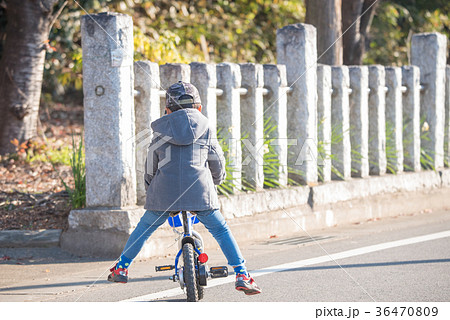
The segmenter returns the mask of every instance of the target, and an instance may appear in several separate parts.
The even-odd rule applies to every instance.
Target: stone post
[[[322,148],[323,154],[317,155],[321,157],[322,163],[319,163],[319,171],[322,171],[321,177],[321,181],[326,182],[331,181],[331,107],[332,84],[331,79],[331,67],[327,65],[318,65],[317,70],[317,89],[318,99],[317,103],[318,125],[318,138],[319,144],[322,144]]]
[[[134,87],[136,91],[135,100],[135,126],[136,168],[137,190],[137,205],[144,205],[146,196],[144,178],[145,167],[145,162],[147,154],[147,149],[151,141],[151,123],[160,117],[160,98],[159,94],[160,86],[159,68],[158,64],[148,61],[139,61],[134,63],[134,72],[135,78],[134,83]]]
[[[369,97],[369,169],[370,167],[369,173],[373,175],[382,175],[386,173],[386,156],[385,149],[386,145],[385,126],[385,70],[383,66],[375,65],[369,67],[369,86],[370,90]]]
[[[136,207],[135,130],[133,52],[133,25],[131,16],[117,13],[104,13],[83,16],[81,22],[81,32],[83,55],[84,128],[85,135],[86,193],[86,209],[72,210],[69,216],[69,229],[61,236],[61,247],[65,250],[81,255],[91,255],[117,257],[144,210]]]
[[[445,150],[445,158],[447,163],[447,167],[450,167],[450,66],[446,66],[446,70],[445,103],[445,138],[444,145],[446,149]]]
[[[269,133],[269,138],[274,139],[272,145],[274,150],[277,155],[278,165],[278,183],[282,186],[286,186],[288,179],[287,154],[288,154],[287,143],[287,88],[286,69],[284,65],[279,65],[267,64],[263,66],[264,74],[264,85],[269,91],[268,95],[264,97],[264,118],[269,120],[271,124],[275,125],[275,129]]]
[[[218,137],[219,139],[223,138],[227,142],[228,150],[225,155],[229,162],[230,167],[232,168],[231,175],[233,179],[234,187],[235,191],[241,190],[242,151],[241,146],[241,128],[240,101],[241,75],[239,65],[232,63],[221,63],[216,66],[217,78],[217,87],[223,91],[222,95],[217,98],[217,124],[219,132]]]
[[[406,171],[421,171],[421,165],[420,160],[421,152],[420,137],[421,133],[420,120],[420,69],[416,66],[404,66],[402,69],[402,83],[407,89],[403,96],[402,102],[403,106],[403,121],[404,131],[403,139],[404,161],[404,166]]]
[[[168,63],[160,66],[160,78],[161,86],[162,90],[166,90],[173,84],[179,81],[187,82],[191,82],[191,77],[190,66],[185,64],[175,63]],[[165,111],[165,107],[166,103],[165,95],[161,95],[161,115],[163,115]]]
[[[264,113],[263,95],[264,79],[263,66],[259,64],[247,63],[245,64],[240,64],[241,80],[241,86],[247,90],[247,93],[241,97],[240,105],[241,123],[241,132],[243,137],[247,137],[243,140],[242,159],[242,164],[243,176],[253,189],[262,189],[264,185],[263,156],[264,150]]]
[[[438,33],[422,33],[413,35],[411,45],[411,64],[420,67],[421,83],[424,87],[421,97],[421,115],[428,124],[430,133],[429,138],[421,141],[422,148],[433,158],[434,167],[438,168],[443,166],[444,144],[445,90],[445,76],[447,45],[447,39],[445,35]]]
[[[210,64],[194,62],[190,64],[191,72],[191,83],[196,86],[199,92],[202,103],[202,113],[209,119],[210,127],[217,129],[217,98],[216,87],[217,83],[216,70],[216,64]]]
[[[317,168],[317,78],[316,74],[317,64],[317,51],[316,30],[314,26],[305,24],[293,24],[277,30],[277,63],[286,65],[288,85],[292,88],[292,92],[288,96],[288,104],[287,108],[288,118],[288,138],[292,138],[297,140],[296,144],[290,146],[288,160],[289,166],[296,170],[302,171],[300,175],[293,175],[294,179],[308,183],[316,183],[318,179]]]
[[[134,122],[134,108],[133,39],[131,17],[125,15],[108,13],[95,15],[91,17],[83,17],[83,72],[85,151],[86,149],[86,207],[122,207],[136,204],[135,173],[135,163],[132,139],[135,133]],[[101,30],[97,23],[103,27],[110,35]]]
[[[401,90],[402,82],[402,71],[400,67],[386,67],[385,70],[387,92],[386,95],[385,115],[386,119],[386,144],[387,162],[389,169],[395,171],[391,173],[399,173],[403,172],[403,129],[402,94]]]
[[[369,160],[368,156],[369,142],[369,123],[368,100],[369,95],[368,90],[368,80],[369,74],[368,67],[364,66],[349,66],[350,86],[352,90],[350,97],[350,137],[352,149],[355,151],[352,155],[352,175],[363,178],[369,176]]]
[[[332,129],[339,138],[331,145],[331,152],[335,157],[332,161],[332,163],[337,172],[332,172],[332,177],[335,179],[341,179],[345,180],[351,178],[351,154],[349,118],[350,114],[349,107],[349,88],[350,84],[349,75],[349,71],[347,66],[337,66],[332,68],[332,85],[333,89],[331,115],[331,123]]]

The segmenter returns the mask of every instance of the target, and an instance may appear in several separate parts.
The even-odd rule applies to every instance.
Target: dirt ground
[[[19,229],[33,230],[46,229],[63,229],[67,227],[67,218],[71,209],[68,196],[62,180],[70,187],[74,187],[70,166],[61,164],[52,165],[49,161],[26,161],[26,153],[20,152],[18,147],[18,153],[4,156],[0,158],[0,230]],[[83,111],[81,106],[65,106],[57,104],[50,110],[44,108],[40,112],[41,125],[39,127],[39,136],[33,139],[34,143],[30,148],[39,149],[33,151],[45,153],[45,150],[56,150],[65,146],[72,147],[72,134],[79,139],[83,126]]]

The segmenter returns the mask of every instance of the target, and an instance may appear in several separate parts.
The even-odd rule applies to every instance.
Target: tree
[[[345,65],[361,65],[363,61],[363,57],[366,47],[366,40],[376,9],[379,4],[380,0],[346,0],[342,2],[342,30],[344,30],[343,39],[343,60]]]
[[[366,47],[371,48],[366,51],[364,58],[364,63],[369,64],[378,64],[398,66],[408,64],[411,38],[413,34],[425,32],[440,32],[450,39],[450,1],[446,0],[387,0],[380,3],[376,10],[369,36],[366,39]],[[447,41],[448,51],[450,53],[450,41]],[[450,54],[446,63],[450,65]]]
[[[361,65],[366,46],[366,38],[379,0],[306,0],[306,23],[314,25],[317,29],[318,62],[331,65]]]
[[[342,65],[343,61],[342,52],[341,7],[341,0],[306,0],[306,23],[314,25],[317,29],[317,46],[318,62],[323,64],[334,65]],[[342,1],[346,2],[347,0]]]
[[[6,1],[6,7],[6,38],[0,62],[0,155],[14,151],[14,146],[9,142],[14,139],[18,139],[21,143],[35,136],[37,132],[38,115],[43,73],[45,54],[48,47],[48,35],[53,24],[67,3],[67,0],[24,0],[20,1]]]

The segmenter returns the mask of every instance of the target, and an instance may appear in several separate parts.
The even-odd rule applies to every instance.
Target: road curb
[[[6,230],[0,231],[0,248],[4,248],[11,247],[15,248],[22,247],[48,247],[59,246],[60,238],[62,233],[62,229],[43,229],[41,230]]]
[[[448,206],[442,200],[450,189],[450,169],[442,169],[436,172],[428,171],[362,179],[353,179],[349,181],[333,182],[312,187],[305,186],[288,189],[272,190],[265,193],[251,193],[222,199],[222,206],[238,241],[248,241],[250,237],[265,238],[273,234],[279,235],[298,231],[304,228],[309,230],[325,228],[347,223],[355,223],[390,216],[410,214],[417,210],[434,210]],[[10,230],[0,231],[0,248],[11,247],[51,247],[61,245],[65,250],[68,243],[92,248],[98,246],[98,252],[91,252],[87,255],[104,255],[113,238],[117,244],[113,249],[119,252],[128,238],[129,234],[105,225],[98,226],[94,231],[83,225],[89,222],[95,224],[101,220],[93,214],[81,219],[82,226],[70,229],[63,234],[61,229],[32,231],[28,230]],[[167,247],[173,244],[173,231],[167,226],[162,226],[152,237],[142,251],[140,257],[158,256],[167,251]],[[86,255],[85,250],[71,248],[78,253]],[[135,226],[126,225],[127,229],[130,233]],[[118,218],[118,214],[110,215],[113,220]],[[132,224],[136,224],[140,215],[137,215]],[[105,231],[108,237],[104,238]]]

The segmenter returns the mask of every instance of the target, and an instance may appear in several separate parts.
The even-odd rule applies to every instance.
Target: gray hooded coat
[[[148,151],[145,167],[146,202],[145,209],[159,211],[174,211],[181,210],[200,211],[219,208],[218,196],[214,185],[220,185],[225,178],[225,161],[222,150],[217,140],[215,130],[209,127],[208,119],[196,109],[181,109],[154,121],[151,125],[154,135]]]

